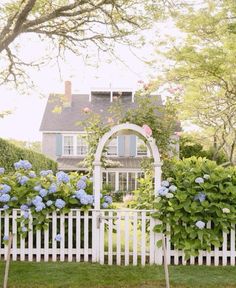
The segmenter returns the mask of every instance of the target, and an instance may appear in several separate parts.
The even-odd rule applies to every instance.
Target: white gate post
[[[160,163],[156,163],[156,162],[152,165],[154,165],[154,193],[156,197],[158,194],[158,190],[161,186],[161,173],[162,175],[161,165]]]

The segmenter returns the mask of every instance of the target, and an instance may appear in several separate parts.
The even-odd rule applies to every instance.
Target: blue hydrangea
[[[9,185],[5,184],[0,184],[0,193],[5,194],[10,192],[11,191],[11,187]]]
[[[15,163],[14,164],[15,169],[17,170],[19,169],[30,170],[32,167],[31,163],[27,160],[21,160]]]
[[[3,205],[3,209],[5,210],[9,209],[9,206],[7,205]]]
[[[5,203],[9,201],[10,199],[10,195],[8,194],[2,194],[0,197],[0,202],[4,202]]]
[[[166,196],[169,191],[169,189],[165,187],[162,187],[158,189],[158,194],[161,196]]]
[[[60,209],[64,208],[66,204],[64,200],[60,199],[57,199],[55,202],[55,206]]]
[[[84,181],[85,183],[87,179],[87,175],[86,177],[85,175],[80,178],[80,179]]]
[[[25,211],[24,211],[23,215],[24,219],[28,219],[29,217],[29,212]]]
[[[195,179],[195,183],[200,184],[204,183],[204,179],[202,177],[198,177]]]
[[[175,192],[177,189],[178,188],[174,185],[171,185],[169,188],[170,193],[171,192]]]
[[[27,183],[29,179],[27,176],[23,176],[19,178],[18,181],[21,185],[23,185]]]
[[[43,202],[38,202],[36,206],[35,207],[35,211],[38,212],[42,211],[46,206],[45,205]]]
[[[34,171],[30,171],[28,175],[29,175],[30,178],[35,178],[36,177],[36,173]]]
[[[27,229],[24,225],[21,229],[22,232],[27,232]]]
[[[86,195],[87,195],[85,191],[82,189],[78,190],[80,191],[75,191],[75,195],[77,199],[81,199],[80,198],[85,196]]]
[[[197,228],[201,229],[201,230],[205,227],[205,223],[202,221],[197,221],[195,224]]]
[[[57,185],[54,183],[52,183],[49,188],[49,193],[53,193],[57,192]]]
[[[28,206],[26,204],[22,204],[20,207],[21,212],[22,211],[24,211],[28,210]]]
[[[45,177],[48,175],[53,175],[53,171],[51,170],[44,170],[40,171],[40,176]]]
[[[34,187],[35,192],[36,191],[40,191],[42,189],[41,185],[38,185]]]
[[[83,205],[88,205],[89,204],[89,200],[88,196],[90,195],[85,195],[80,198],[80,203]]]
[[[104,203],[103,202],[101,206],[103,207],[101,208],[107,209],[109,205],[107,205],[109,204],[105,202]]]
[[[37,197],[33,198],[32,203],[35,207],[36,206],[41,202],[42,202],[42,198],[39,196],[35,196]]]
[[[57,234],[54,239],[56,241],[60,242],[62,240],[62,236],[59,234]]]
[[[68,183],[70,179],[69,176],[69,175],[62,171],[61,171],[57,173],[56,176],[58,183]]]
[[[17,201],[18,199],[18,198],[14,196],[14,197],[11,198],[11,201]]]
[[[50,207],[53,203],[53,201],[49,200],[46,202],[46,206]]]
[[[41,189],[39,192],[39,194],[42,198],[46,196],[47,196],[48,192],[46,189]]]
[[[83,189],[83,191],[86,187],[86,182],[82,180],[82,177],[77,183],[77,188],[79,189]]]
[[[5,173],[5,169],[2,167],[0,167],[0,175]]]
[[[199,192],[194,198],[194,200],[199,200],[201,202],[205,201],[206,197],[206,196],[203,192]]]
[[[104,196],[104,201],[108,203],[108,204],[112,204],[112,197],[107,195]]]
[[[89,179],[92,183],[93,181],[93,177],[90,177]]]
[[[161,186],[165,187],[169,187],[170,184],[169,181],[165,180],[161,182]]]
[[[3,237],[3,241],[8,241],[9,240],[9,236],[8,235],[4,235]]]

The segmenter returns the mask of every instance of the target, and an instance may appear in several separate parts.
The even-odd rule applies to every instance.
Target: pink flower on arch
[[[107,122],[110,123],[114,123],[114,121],[112,117],[108,117]]]
[[[83,110],[84,113],[88,113],[91,112],[91,109],[87,107],[86,106]]]
[[[149,137],[152,135],[152,130],[148,125],[144,124],[142,127],[146,135]]]

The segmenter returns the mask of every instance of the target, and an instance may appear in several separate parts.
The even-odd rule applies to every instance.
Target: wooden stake
[[[162,234],[162,244],[163,248],[164,260],[164,264],[165,276],[166,284],[166,288],[170,288],[169,277],[168,265],[167,261],[167,257],[166,242],[166,236],[165,238],[164,234]]]
[[[9,235],[8,244],[7,256],[5,269],[4,280],[3,288],[7,288],[8,278],[9,270],[10,262],[11,248],[13,236],[11,232]]]

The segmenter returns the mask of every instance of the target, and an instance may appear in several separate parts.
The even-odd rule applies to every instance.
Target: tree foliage
[[[86,55],[93,52],[95,47],[103,51],[110,51],[114,45],[114,41],[119,41],[119,43],[130,43],[129,35],[137,35],[137,32],[141,29],[147,28],[153,16],[159,14],[161,9],[156,1],[150,0],[145,1],[137,0],[95,0],[91,1],[77,0],[10,0],[0,4],[0,53],[1,57],[0,74],[0,83],[8,82],[12,82],[18,85],[25,83],[27,76],[27,66],[34,67],[40,67],[52,58],[59,57],[64,57],[66,51],[70,51],[77,55],[81,55],[84,48],[90,48],[86,51]],[[39,43],[45,43],[45,52],[42,59],[36,62],[32,60],[28,62],[23,55],[25,47],[23,43],[31,38],[35,39]]]
[[[220,152],[222,148],[227,155],[231,163],[235,163],[236,159],[236,155],[235,151],[236,145],[236,88],[235,83],[236,79],[235,66],[236,48],[235,44],[236,38],[236,4],[234,0],[227,0],[219,1],[211,0],[200,3],[182,0],[177,3],[182,5],[177,7],[174,12],[171,10],[171,15],[176,25],[182,34],[178,34],[178,39],[173,39],[173,34],[168,44],[170,48],[165,50],[164,54],[169,61],[169,66],[166,75],[167,81],[180,85],[184,88],[182,95],[178,99],[179,109],[182,119],[190,119],[199,125],[210,134],[211,141],[216,153]]]

